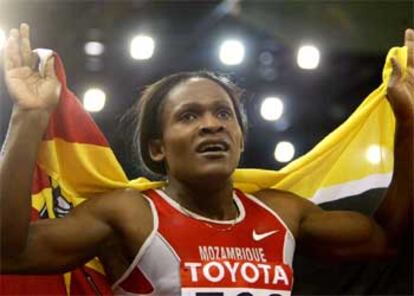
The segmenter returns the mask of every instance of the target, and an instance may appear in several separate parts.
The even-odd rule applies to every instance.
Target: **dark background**
[[[402,45],[404,29],[413,26],[414,5],[411,1],[175,1],[39,1],[0,0],[0,27],[6,31],[24,21],[31,25],[33,47],[52,48],[62,56],[66,69],[70,87],[80,98],[86,89],[92,86],[101,86],[107,92],[107,101],[104,110],[92,115],[107,137],[129,176],[134,178],[140,174],[139,165],[131,160],[131,152],[122,140],[130,136],[119,132],[116,123],[120,117],[139,96],[139,91],[146,85],[164,76],[178,71],[206,69],[230,74],[239,85],[246,90],[245,105],[249,121],[249,134],[242,166],[275,169],[284,166],[273,159],[273,148],[279,140],[288,140],[294,143],[297,156],[305,153],[348,117],[367,95],[381,83],[381,72],[386,54],[390,48]],[[296,263],[296,294],[412,294],[412,246],[410,237],[405,245],[405,250],[394,262],[347,265],[337,268],[299,257]],[[224,66],[218,61],[217,52],[219,42],[226,36],[240,37],[246,45],[245,62],[238,66]],[[154,35],[156,44],[155,55],[148,61],[136,61],[129,57],[129,39],[140,31]],[[296,66],[296,53],[299,45],[309,40],[320,48],[322,61],[316,70],[306,72]],[[285,111],[282,122],[270,123],[261,119],[259,113],[261,99],[267,95],[280,95],[284,101]],[[0,144],[4,138],[11,107],[1,73],[0,77]],[[106,45],[105,54],[97,59],[85,55],[83,48],[86,41],[100,41]],[[359,204],[349,200],[338,206],[369,212],[378,202],[378,197],[372,197]],[[270,53],[274,61],[266,66],[259,60],[262,52]],[[337,205],[325,205],[332,208]]]
[[[138,97],[143,87],[166,75],[177,71],[206,69],[230,74],[237,83],[246,90],[245,103],[249,121],[249,136],[242,166],[274,169],[284,166],[273,159],[274,145],[280,140],[289,140],[296,146],[296,157],[306,152],[343,121],[366,96],[380,84],[384,58],[390,47],[402,45],[404,29],[413,24],[413,5],[410,1],[157,1],[43,1],[0,0],[0,26],[6,31],[24,21],[31,25],[33,46],[51,48],[60,54],[65,64],[70,87],[80,98],[90,86],[100,86],[107,92],[107,104],[101,112],[91,114],[108,138],[130,177],[139,175],[139,170],[129,162],[129,152],[120,140],[126,136],[120,136],[116,128],[117,120]],[[220,41],[227,36],[237,36],[245,42],[246,54],[244,63],[238,66],[225,66],[219,62],[217,52]],[[129,57],[129,41],[137,32],[147,32],[155,37],[156,49],[152,59],[145,61],[136,61]],[[312,71],[301,70],[296,64],[296,53],[300,44],[309,40],[321,49],[321,61],[319,67]],[[281,121],[272,123],[261,120],[259,113],[260,103],[265,95],[280,95],[285,102],[285,113]],[[1,78],[0,87],[0,115],[1,121],[0,142],[4,136],[11,106]],[[83,50],[84,43],[93,40],[103,42],[106,47],[104,55],[99,58],[87,57]],[[259,61],[262,52],[269,52],[273,58],[272,64],[267,66]]]

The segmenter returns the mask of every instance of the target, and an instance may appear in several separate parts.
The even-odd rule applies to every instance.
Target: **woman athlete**
[[[31,49],[28,25],[22,24],[19,29],[11,30],[4,52],[5,81],[10,95],[14,103],[7,142],[4,147],[0,169],[1,273],[52,273],[68,271],[99,255],[115,293],[133,295],[290,295],[293,279],[291,264],[295,246],[308,253],[334,260],[363,260],[386,257],[393,254],[412,217],[413,188],[414,62],[414,31],[408,28],[405,33],[405,44],[408,48],[407,71],[403,75],[401,66],[393,59],[393,73],[387,89],[387,98],[396,116],[395,161],[392,181],[381,204],[372,217],[349,211],[325,211],[307,200],[291,193],[274,190],[257,191],[253,196],[234,190],[231,176],[238,164],[243,148],[243,127],[237,93],[232,85],[221,78],[205,72],[181,73],[166,77],[147,88],[141,99],[136,137],[139,142],[139,151],[143,162],[152,172],[166,176],[167,184],[164,189],[141,192],[129,189],[115,191],[86,201],[74,209],[65,218],[30,222],[32,177],[37,153],[51,113],[58,103],[61,86],[55,75],[53,58],[48,60],[44,78],[34,69],[35,60]]]

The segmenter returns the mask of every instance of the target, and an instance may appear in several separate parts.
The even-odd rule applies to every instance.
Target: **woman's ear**
[[[160,162],[164,161],[165,157],[164,148],[161,140],[160,139],[156,139],[154,140],[150,140],[149,143],[149,152],[150,156],[153,161]]]

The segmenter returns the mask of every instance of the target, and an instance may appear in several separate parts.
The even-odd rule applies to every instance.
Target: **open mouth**
[[[197,146],[196,152],[205,155],[222,155],[228,152],[230,147],[228,143],[224,141],[206,141]]]

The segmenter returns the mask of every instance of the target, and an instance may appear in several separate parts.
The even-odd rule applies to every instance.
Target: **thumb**
[[[397,60],[393,57],[391,58],[392,70],[392,71],[388,86],[389,87],[393,87],[402,77],[402,70],[400,65]]]
[[[54,65],[55,59],[56,58],[52,57],[48,59],[46,63],[45,72],[44,74],[45,78],[56,78],[55,67],[55,63]]]

